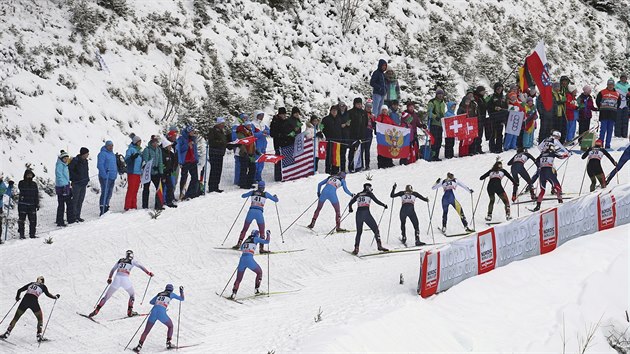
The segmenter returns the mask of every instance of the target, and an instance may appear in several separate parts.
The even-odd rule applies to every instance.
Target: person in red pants
[[[124,210],[137,209],[137,196],[141,180],[142,168],[142,141],[139,136],[132,134],[132,142],[126,151],[125,160],[127,166],[128,184],[127,192],[125,198]]]

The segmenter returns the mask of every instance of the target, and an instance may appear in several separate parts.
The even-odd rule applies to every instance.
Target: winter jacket
[[[596,98],[596,103],[600,113],[599,118],[600,121],[605,120],[615,120],[617,116],[617,110],[621,103],[621,95],[615,90],[609,90],[606,88],[599,92]]]
[[[590,120],[592,117],[592,111],[596,111],[598,110],[595,106],[592,96],[582,93],[578,98],[578,102],[579,118],[581,120]]]
[[[393,120],[392,119],[390,115],[386,114],[381,114],[377,116],[376,121],[376,122],[397,126],[396,122]]]
[[[559,118],[563,118],[566,117],[566,106],[567,98],[565,94],[564,94],[560,91],[553,91],[553,97],[554,105],[556,108],[555,113],[555,117]]]
[[[125,160],[127,167],[127,173],[129,174],[142,175],[142,164],[143,160],[142,155],[142,148],[133,143],[129,145],[129,146],[126,152]]]
[[[18,206],[31,206],[39,209],[39,195],[37,183],[32,180],[27,180],[26,177],[27,172],[35,174],[31,171],[26,170],[24,174],[24,179],[19,181],[18,186],[19,191]]]
[[[176,157],[174,152],[170,149],[166,148],[162,147],[164,148],[161,148],[162,156],[163,168],[164,174],[165,174],[169,175],[173,173],[177,165]]]
[[[68,165],[70,180],[74,185],[82,187],[87,185],[89,181],[89,165],[87,159],[83,159],[80,154],[72,159]]]
[[[410,136],[410,138],[412,141],[416,139],[417,133],[417,128],[422,127],[424,126],[424,122],[423,122],[418,114],[414,111],[410,113],[408,112],[410,111],[405,111],[408,115],[406,119],[403,120],[403,123],[410,127],[411,131]]]
[[[550,120],[554,118],[554,111],[555,113],[557,109],[557,105],[554,99],[553,102],[551,110],[546,110],[544,106],[543,101],[539,96],[536,100],[536,107],[540,118],[545,121]]]
[[[397,79],[389,80],[386,77],[386,90],[385,101],[396,101],[400,100],[400,89],[399,84]]]
[[[576,97],[574,97],[572,93],[567,93],[566,96],[566,113],[567,121],[571,121],[578,120],[578,105]]]
[[[236,131],[237,133],[237,139],[241,139],[253,136],[253,131],[251,131],[256,129],[251,123],[244,123],[239,125]],[[254,158],[256,148],[254,143],[250,144],[239,144],[239,156],[243,157],[247,157]]]
[[[486,102],[483,96],[477,93],[474,93],[474,99],[477,105],[478,114],[477,117],[481,118],[479,119],[485,120],[487,115],[487,111]]]
[[[494,93],[488,97],[487,105],[487,109],[489,117],[492,122],[499,123],[506,123],[508,115],[507,108],[507,102],[505,97],[502,93],[498,94]]]
[[[58,187],[64,187],[69,185],[70,183],[69,169],[67,164],[62,161],[62,160],[58,158],[56,163],[55,172],[55,186]]]
[[[4,182],[0,182],[0,210],[2,210],[3,206],[3,196],[6,195],[10,198],[14,197],[13,196],[13,188],[10,183],[8,187]],[[11,203],[8,204],[11,205]]]
[[[252,123],[255,129],[254,132],[254,136],[256,139],[255,143],[257,154],[258,155],[266,153],[267,145],[268,145],[267,138],[270,133],[270,128],[260,122],[258,123]]]
[[[153,160],[151,171],[152,176],[158,175],[162,175],[164,172],[164,167],[162,153],[160,146],[153,148],[151,145],[151,143],[149,143],[142,153],[142,160],[146,163]]]
[[[192,127],[188,126],[182,130],[180,137],[178,137],[176,146],[178,155],[178,162],[183,165],[186,161],[186,156],[188,152],[189,146],[189,141],[192,141],[192,146],[194,157],[194,163],[197,163],[199,160],[197,148],[197,137],[190,137],[189,133],[192,131]]]
[[[289,118],[285,119],[282,119],[278,116],[274,116],[271,123],[270,128],[270,134],[273,139],[274,147],[276,150],[293,144],[295,138],[291,138],[289,135],[292,131],[292,127],[290,121],[289,123]]]
[[[429,101],[427,105],[427,109],[428,123],[433,126],[442,126],[441,120],[444,116],[446,112],[446,105],[445,101],[437,98],[434,98]]]
[[[621,97],[621,103],[619,108],[623,109],[624,108],[629,106],[629,102],[627,102],[627,97],[628,91],[630,87],[630,80],[625,83],[618,81],[615,86],[615,88],[620,95]]]
[[[378,67],[372,74],[370,81],[370,85],[373,89],[373,93],[378,95],[385,96],[386,92],[386,82],[384,72],[381,68],[383,65],[388,63],[384,59],[380,59],[378,63]]]
[[[342,129],[341,125],[343,122],[339,114],[333,116],[329,114],[322,119],[322,130],[326,140],[331,141],[335,141],[339,142],[342,138]]]
[[[99,171],[99,178],[106,179],[115,180],[117,177],[117,162],[116,157],[114,152],[106,149],[106,146],[103,146],[100,151],[97,157],[97,167]]]
[[[225,154],[226,146],[230,139],[229,134],[232,134],[227,132],[223,129],[219,129],[216,126],[209,130],[208,137],[208,144],[209,148],[215,152],[221,151]]]
[[[354,141],[363,140],[365,135],[365,130],[368,124],[368,117],[366,111],[362,109],[358,108],[353,108],[348,111],[348,115],[350,122],[350,138]]]

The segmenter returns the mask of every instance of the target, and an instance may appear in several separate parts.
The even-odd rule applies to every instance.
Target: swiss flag
[[[284,156],[278,155],[267,154],[263,154],[255,161],[258,162],[263,162],[274,163],[274,164],[280,161],[284,158]]]
[[[465,140],[470,141],[478,137],[478,129],[477,118],[475,117],[467,117],[464,122],[464,124]]]
[[[319,142],[318,143],[318,148],[317,155],[319,159],[326,159],[327,146],[327,142],[325,141],[321,141]]]
[[[447,138],[457,138],[461,140],[466,139],[467,136],[466,131],[466,126],[465,124],[467,119],[467,114],[463,114],[454,116],[442,118],[442,125],[444,133]]]
[[[230,144],[239,145],[249,145],[253,144],[256,140],[256,138],[254,137],[247,137],[245,138],[237,139],[237,140],[230,142]]]
[[[532,54],[526,57],[525,62],[526,65],[531,77],[538,88],[545,110],[550,111],[553,105],[552,81],[549,72],[549,66],[547,61],[544,42],[540,41],[535,48]]]

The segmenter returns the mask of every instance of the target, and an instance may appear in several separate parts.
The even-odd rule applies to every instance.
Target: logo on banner
[[[295,136],[294,145],[293,157],[296,157],[304,153],[305,148],[304,143],[304,137],[303,133],[299,133],[299,134]]]
[[[600,231],[612,228],[615,226],[616,212],[616,201],[614,195],[610,194],[604,195],[600,194],[598,197],[598,225]]]
[[[145,184],[151,182],[151,174],[153,163],[153,159],[147,162],[144,167],[142,171],[141,180],[141,184]]]
[[[558,212],[557,208],[553,208],[553,209],[540,214],[540,253],[543,254],[553,251],[557,247],[558,237]]]
[[[422,274],[422,280],[421,291],[420,295],[424,298],[428,297],[436,293],[438,288],[439,278],[439,268],[440,264],[439,257],[439,252],[435,253],[426,253],[423,261]]]
[[[543,67],[543,70],[541,74],[541,80],[544,86],[550,86],[552,85],[552,81],[550,77],[549,70],[549,64],[547,63],[545,63]]]
[[[491,228],[478,234],[477,243],[478,274],[483,274],[490,271],[494,269],[496,264],[496,242],[494,228]]]
[[[394,129],[386,129],[384,133],[386,142],[389,145],[388,148],[392,156],[399,156],[402,147],[404,139],[402,134],[400,130]]]

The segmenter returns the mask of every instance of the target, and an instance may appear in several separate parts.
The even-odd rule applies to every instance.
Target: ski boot
[[[489,221],[488,222],[492,220],[492,215],[488,215],[485,217],[485,221]]]
[[[378,250],[382,252],[387,252],[390,250],[388,249],[383,247],[381,241],[380,237],[376,237],[377,247]]]
[[[7,339],[9,336],[11,332],[8,328],[7,330],[4,334],[0,335],[0,339]]]
[[[167,339],[166,344],[166,348],[168,349],[172,349],[175,347],[172,344],[170,339]]]
[[[421,239],[417,238],[416,238],[415,242],[415,246],[423,246],[427,244],[425,243],[419,240]]]
[[[406,246],[407,240],[405,235],[404,234],[401,238],[401,242]]]
[[[511,198],[511,201],[514,202],[517,200],[517,195],[515,194],[513,194]]]
[[[38,333],[37,336],[37,342],[41,342],[45,341],[45,340],[41,333]]]
[[[359,247],[357,246],[355,246],[353,251],[351,253],[354,255],[358,255],[359,251]]]
[[[260,254],[264,254],[271,253],[271,251],[267,250],[265,250],[262,244],[259,247],[259,252]]]
[[[311,223],[307,226],[307,228],[312,229],[314,228],[316,219],[312,219]]]
[[[258,288],[255,288],[255,295],[262,295],[265,293],[261,292]]]
[[[511,215],[509,214],[507,214],[506,217],[506,221],[508,221],[512,219]]]
[[[539,211],[540,209],[541,203],[539,202],[537,202],[535,207],[531,210],[534,212]]]
[[[129,317],[133,317],[138,315],[138,313],[137,312],[132,310],[132,307],[129,307],[127,312],[127,316]]]
[[[232,249],[236,250],[240,249],[241,245],[241,241],[239,240],[236,245],[232,246]]]
[[[236,291],[233,291],[232,293],[228,298],[232,300],[234,300],[236,297]]]
[[[465,230],[466,232],[470,233],[474,232],[474,230],[470,228],[467,226],[466,225]]]
[[[441,226],[443,227],[438,227],[438,230],[444,234],[446,234],[446,226]]]
[[[336,227],[335,232],[348,232],[348,230],[346,229],[344,229],[340,227]]]
[[[135,353],[139,353],[140,352],[142,348],[142,344],[139,343],[137,346],[132,349],[132,351],[137,352]]]
[[[96,305],[98,306],[87,316],[90,318],[91,318],[98,314],[100,310],[101,306],[100,305]]]

